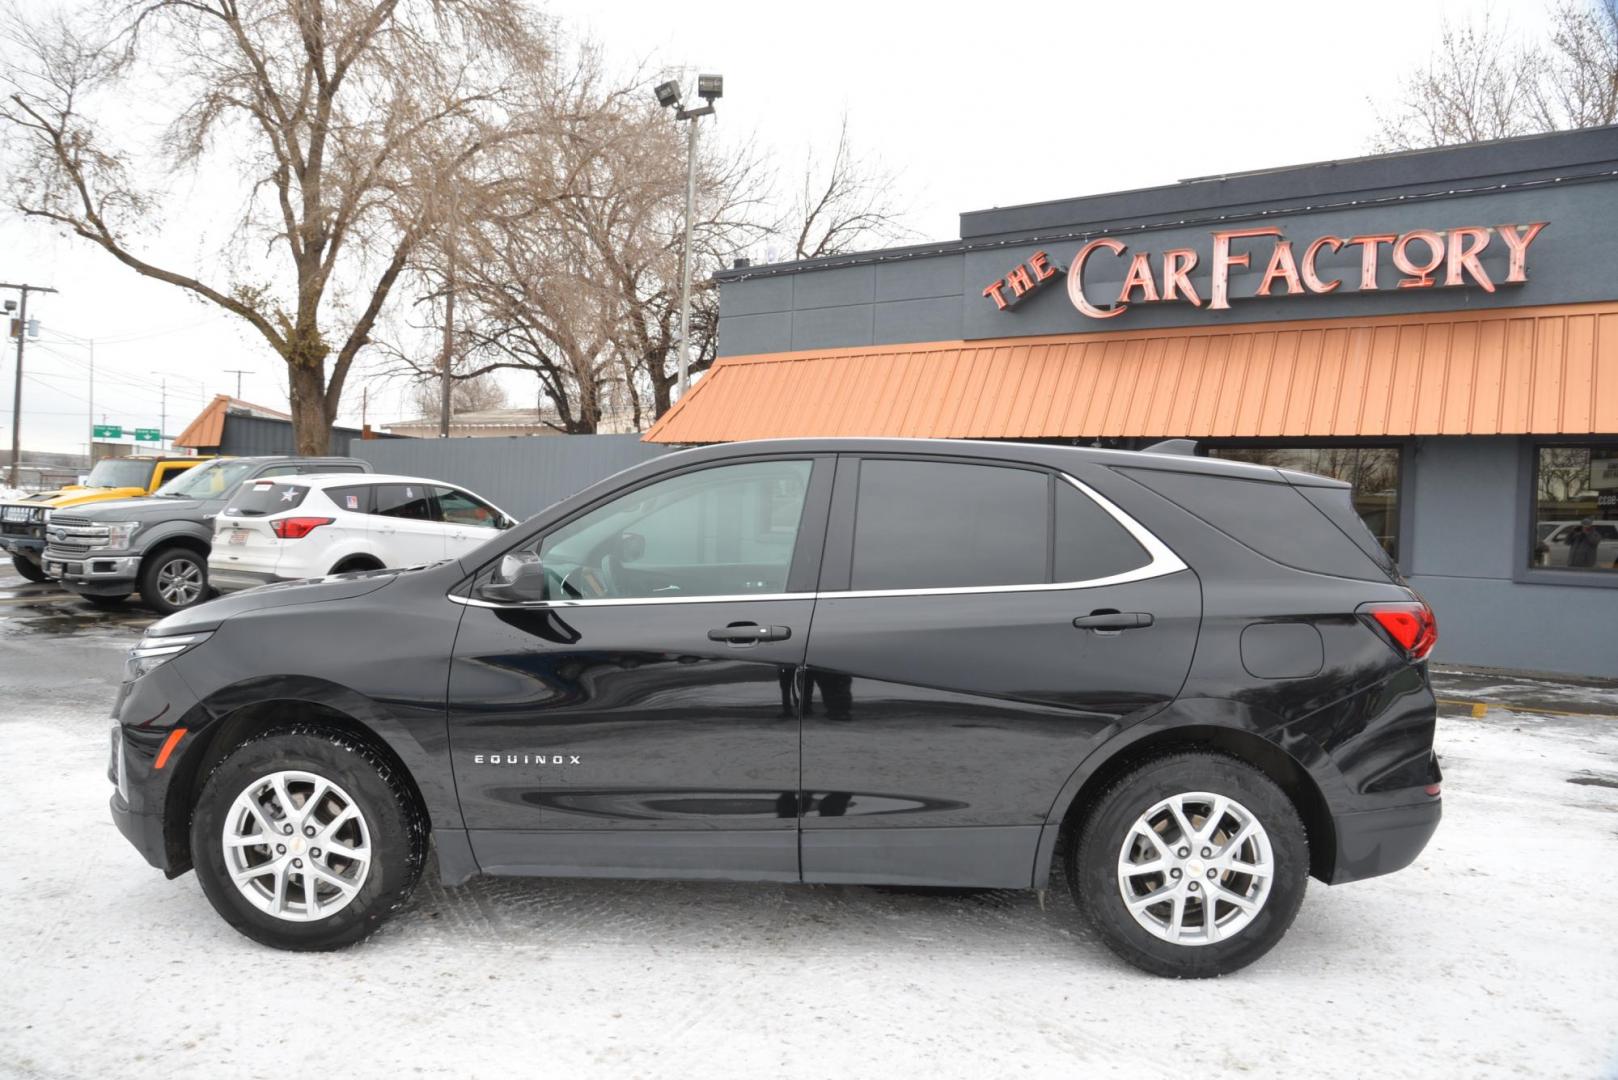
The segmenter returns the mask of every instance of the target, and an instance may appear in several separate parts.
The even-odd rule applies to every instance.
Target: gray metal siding
[[[292,454],[296,452],[291,422],[270,418],[239,415],[227,415],[224,422],[219,453],[223,455],[246,456],[258,456]],[[328,452],[335,455],[347,455],[349,441],[359,437],[361,432],[354,429],[333,427]]]
[[[668,452],[668,448],[642,442],[637,435],[577,435],[563,436],[375,440],[352,439],[346,452],[371,463],[375,471],[424,477],[463,486],[522,519],[621,470]]]
[[[1618,678],[1618,650],[1613,644],[1611,629],[1618,621],[1618,589],[1514,582],[1518,528],[1527,529],[1528,506],[1522,504],[1518,482],[1518,438],[1450,437],[1418,439],[1411,479],[1403,492],[1414,508],[1408,578],[1438,614],[1440,633],[1434,661]]]

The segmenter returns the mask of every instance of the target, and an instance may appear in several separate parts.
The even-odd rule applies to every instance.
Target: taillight
[[[273,532],[281,539],[294,540],[303,538],[318,527],[333,523],[335,519],[327,517],[296,517],[272,520],[270,524]]]
[[[1418,661],[1426,658],[1436,644],[1438,633],[1436,619],[1430,608],[1421,600],[1406,602],[1382,602],[1362,604],[1357,610],[1371,619],[1405,652],[1409,659]]]

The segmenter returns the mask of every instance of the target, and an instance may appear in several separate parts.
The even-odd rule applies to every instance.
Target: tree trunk
[[[299,456],[323,456],[330,453],[331,425],[326,416],[325,401],[325,380],[323,366],[312,367],[296,364],[289,364],[291,410],[295,451]]]

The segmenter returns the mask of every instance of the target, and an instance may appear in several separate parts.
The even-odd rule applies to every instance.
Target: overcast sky
[[[1361,0],[1348,6],[1298,2],[1063,4],[970,3],[682,3],[612,0],[608,3],[545,5],[578,32],[594,37],[618,64],[678,65],[726,76],[717,127],[704,128],[704,137],[753,141],[771,156],[784,185],[800,170],[807,145],[830,143],[846,108],[856,146],[894,172],[917,239],[953,239],[962,211],[1168,183],[1181,178],[1365,154],[1375,127],[1375,110],[1436,44],[1442,19],[1467,20],[1486,5],[1468,0]],[[167,434],[176,434],[214,393],[236,391],[235,369],[244,369],[242,397],[284,410],[286,383],[281,360],[237,320],[168,286],[144,280],[89,245],[6,216],[0,219],[0,280],[51,284],[62,292],[33,301],[43,335],[26,349],[22,439],[27,449],[83,451],[89,417],[88,339],[95,339],[95,417],[128,427],[158,427],[167,382]],[[405,386],[350,378],[340,421],[358,425],[363,387],[371,384],[369,416],[374,425],[409,414]],[[1543,4],[1494,0],[1492,11],[1525,36],[1543,34]],[[161,244],[169,252],[205,259],[182,214],[170,214]],[[0,366],[0,438],[10,444],[14,343],[8,341]],[[514,404],[534,399],[534,379],[505,376]],[[196,190],[198,205],[232,206],[238,194]]]

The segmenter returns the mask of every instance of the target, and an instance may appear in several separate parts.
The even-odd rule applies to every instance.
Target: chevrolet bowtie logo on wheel
[[[502,765],[582,765],[581,756],[570,754],[525,754],[474,754],[474,764]]]

